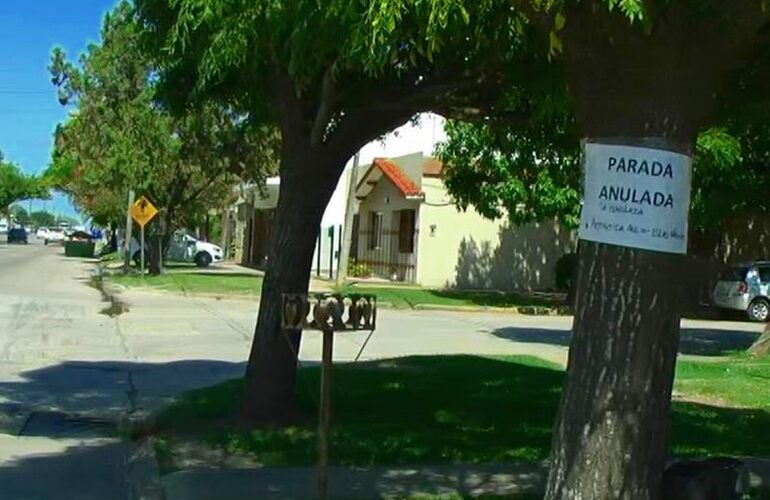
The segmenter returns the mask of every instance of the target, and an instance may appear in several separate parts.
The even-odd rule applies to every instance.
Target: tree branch
[[[301,102],[295,91],[295,84],[286,70],[281,67],[277,67],[274,71],[271,84],[272,92],[278,104],[280,123],[284,145],[283,147],[294,147],[301,138],[300,136],[307,132],[307,127],[304,119]]]
[[[375,85],[359,100],[362,104],[346,110],[328,142],[330,148],[335,150],[341,155],[352,154],[366,143],[389,132],[420,112],[433,111],[446,116],[481,119],[488,110],[478,105],[482,101],[487,100],[491,110],[497,93],[503,86],[482,74],[453,75],[447,76],[436,76],[429,80],[424,79],[418,84]],[[515,120],[525,120],[529,118],[522,114],[516,114]],[[478,97],[484,92],[490,92],[486,99]],[[514,113],[507,113],[509,119],[514,120]],[[470,106],[467,102],[473,102],[474,106]]]
[[[331,64],[326,70],[322,80],[320,102],[314,121],[311,132],[311,145],[316,146],[320,145],[324,138],[324,133],[333,114],[336,94],[336,86],[333,72],[334,64]]]

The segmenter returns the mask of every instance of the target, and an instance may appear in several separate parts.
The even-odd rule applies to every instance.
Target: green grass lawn
[[[335,366],[331,461],[336,464],[363,466],[381,464],[432,464],[452,462],[490,462],[517,459],[539,460],[547,457],[550,446],[552,426],[559,402],[564,372],[558,367],[532,357],[491,358],[471,356],[424,356]],[[694,398],[718,395],[721,401],[737,407],[722,407],[696,402],[675,402],[673,414],[673,451],[679,455],[737,455],[770,456],[770,442],[763,438],[770,423],[770,393],[767,388],[755,389],[770,376],[770,363],[731,358],[722,363],[683,362],[678,373],[677,391]],[[289,428],[242,431],[231,419],[238,411],[244,384],[239,379],[189,393],[157,416],[157,433],[167,444],[182,434],[234,452],[246,453],[265,465],[309,465],[315,461],[318,368],[305,368],[299,371],[296,398],[304,420]]]
[[[130,287],[147,287],[182,293],[217,294],[230,294],[258,296],[261,290],[263,280],[261,276],[246,274],[224,273],[203,271],[199,272],[184,272],[182,267],[177,270],[171,269],[159,276],[117,275],[108,278],[114,283]]]
[[[398,286],[379,287],[374,286],[347,285],[340,290],[344,293],[353,293],[376,294],[379,302],[386,302],[397,308],[412,308],[418,305],[458,306],[505,307],[534,306],[564,306],[563,300],[556,297],[544,296],[507,292],[483,291],[443,290]]]
[[[685,360],[679,360],[677,367],[677,384],[675,390],[680,393],[692,396],[701,397],[707,401],[711,399],[724,402],[732,406],[748,408],[763,408],[770,411],[770,358],[755,359],[741,353],[713,362],[700,362]]]
[[[102,255],[100,258],[101,262],[107,263],[118,262],[121,258],[119,252],[115,251],[110,253]]]

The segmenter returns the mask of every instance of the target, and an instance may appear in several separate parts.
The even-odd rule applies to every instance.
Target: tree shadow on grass
[[[547,457],[550,448],[552,427],[558,407],[564,372],[539,359],[523,357],[500,359],[472,356],[421,356],[334,366],[333,419],[331,441],[331,461],[336,465],[353,466],[507,462],[518,460],[538,461]],[[186,398],[187,408],[170,411],[158,418],[160,434],[169,436],[186,431],[179,424],[181,414],[206,415],[204,420],[186,422],[187,426],[207,429],[200,438],[211,444],[249,454],[258,461],[272,466],[313,465],[316,457],[316,435],[318,368],[307,368],[299,372],[297,400],[306,422],[286,428],[242,430],[225,425],[218,429],[202,426],[203,422],[224,422],[228,414],[201,410],[215,401],[218,408],[235,408],[223,401],[242,393],[243,385],[240,380],[197,392]],[[758,438],[758,432],[770,424],[770,411],[727,409],[689,403],[674,403],[675,432],[672,441],[679,453],[695,450],[701,454],[770,455],[770,443]]]
[[[334,464],[345,466],[439,464],[535,461],[547,457],[564,375],[560,369],[535,358],[491,358],[472,356],[425,356],[336,365],[334,371],[331,457]],[[133,385],[138,391],[138,404],[146,409],[161,407],[183,391],[218,384],[208,388],[195,390],[158,417],[160,435],[165,437],[198,427],[202,441],[249,453],[268,465],[313,465],[316,459],[316,428],[319,369],[315,367],[300,369],[297,387],[297,403],[305,417],[304,423],[286,428],[248,430],[222,426],[223,419],[239,410],[243,386],[243,364],[206,360],[189,360],[169,363],[83,362],[62,364],[23,373],[20,380],[0,383],[0,397],[9,402],[4,409],[36,408],[76,415],[116,417],[131,408],[128,393]],[[121,488],[115,467],[121,467],[124,450],[109,442],[86,448],[77,446],[43,456],[27,456],[0,467],[0,476],[7,498],[119,498],[112,488]],[[677,454],[770,456],[770,444],[762,437],[770,424],[770,411],[728,409],[693,403],[674,403],[673,449]],[[57,439],[73,436],[62,432],[61,423],[49,418],[20,433]],[[413,483],[382,475],[372,480],[393,482],[390,490],[408,493]],[[440,473],[433,480],[436,487],[453,483]],[[57,489],[64,493],[51,496],[46,493]]]
[[[742,351],[750,347],[759,335],[759,333],[740,330],[697,328],[682,328],[679,347],[679,354],[707,356],[722,356],[738,351]],[[496,329],[492,332],[494,336],[518,342],[535,343],[569,347],[572,336],[571,330],[508,327]]]

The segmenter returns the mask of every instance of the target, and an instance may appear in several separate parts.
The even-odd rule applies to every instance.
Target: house
[[[357,273],[433,287],[452,287],[478,289],[549,289],[555,285],[554,267],[557,259],[576,248],[576,234],[555,221],[513,227],[506,218],[492,221],[484,218],[470,207],[466,210],[458,209],[451,200],[442,180],[442,164],[437,160],[419,152],[392,158],[376,158],[363,169],[355,192],[359,202],[355,226],[354,250],[350,254],[355,256]]]
[[[239,199],[223,218],[233,229],[229,237],[232,243],[224,244],[225,248],[233,248],[232,254],[236,262],[253,267],[263,267],[267,257],[271,226],[280,190],[280,178],[274,177],[268,179],[265,186],[244,185],[239,187]],[[412,151],[432,152],[437,142],[445,137],[443,130],[444,118],[433,114],[422,114],[381,139],[372,142],[363,147],[359,154],[361,162],[371,162],[374,157],[396,155]],[[346,200],[353,163],[351,159],[337,185],[323,216],[313,259],[313,274],[330,277],[336,274],[346,207]]]

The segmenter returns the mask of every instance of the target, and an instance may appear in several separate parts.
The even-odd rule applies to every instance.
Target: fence
[[[331,226],[321,227],[315,249],[313,259],[313,264],[312,271],[315,276],[332,279],[336,279],[336,274],[338,269],[341,246],[342,242],[343,226]]]
[[[404,235],[401,231],[383,230],[374,233],[364,230],[359,232],[359,238],[357,242],[356,262],[359,274],[367,274],[396,281],[411,282],[416,282],[416,265],[417,259],[416,246],[413,242],[417,241],[417,230],[412,235],[412,244],[406,244]]]

